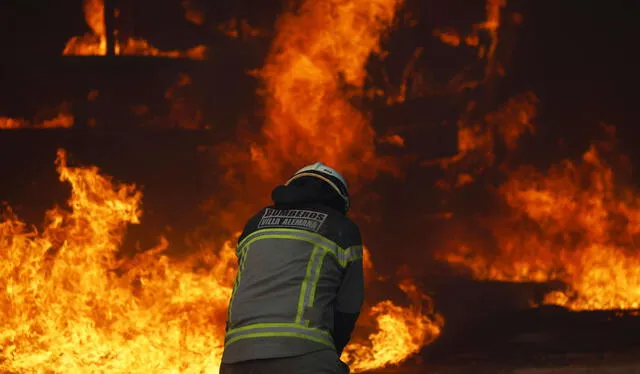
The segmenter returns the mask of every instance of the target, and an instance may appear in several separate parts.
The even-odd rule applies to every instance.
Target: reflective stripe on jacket
[[[334,322],[334,311],[358,314],[364,297],[362,270],[362,245],[359,231],[356,225],[344,215],[322,206],[308,205],[286,209],[270,207],[264,209],[250,220],[239,240],[236,252],[239,266],[229,306],[223,362],[228,363],[257,359],[294,356],[322,349],[335,349],[332,337]]]

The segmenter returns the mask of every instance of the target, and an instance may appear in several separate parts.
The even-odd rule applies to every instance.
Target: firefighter
[[[338,172],[322,163],[318,162],[300,169],[285,185],[276,187],[272,192],[273,205],[263,209],[249,220],[239,238],[236,251],[239,265],[229,305],[224,349],[220,373],[225,374],[262,373],[266,374],[349,373],[349,367],[339,359],[350,338],[363,303],[364,289],[361,236],[358,226],[346,216],[350,203],[346,180]]]

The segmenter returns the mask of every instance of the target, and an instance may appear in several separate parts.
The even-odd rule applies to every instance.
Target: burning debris
[[[49,110],[44,110],[32,120],[27,120],[23,118],[0,117],[0,130],[5,130],[31,128],[38,129],[63,128],[71,128],[74,124],[74,117],[71,111],[71,106],[67,103],[63,103],[56,108],[52,108]],[[52,113],[56,113],[53,116]]]
[[[254,172],[263,180],[251,186],[252,193],[259,197],[249,205],[234,198],[214,216],[230,218],[223,221],[230,232],[218,245],[204,240],[197,251],[181,261],[163,254],[170,244],[161,237],[158,246],[132,257],[118,258],[127,226],[140,223],[142,194],[136,186],[118,183],[100,173],[97,167],[68,167],[65,153],[60,150],[57,161],[60,179],[71,184],[70,210],[55,208],[47,212],[44,229],[40,232],[26,225],[8,210],[0,226],[0,247],[6,259],[0,268],[3,304],[8,305],[0,315],[4,326],[12,326],[0,336],[0,369],[11,372],[46,368],[53,371],[82,372],[86,370],[216,372],[219,365],[226,313],[235,267],[233,241],[241,227],[242,214],[267,196],[270,188],[303,159],[321,159],[342,165],[347,175],[357,183],[373,178],[378,171],[393,171],[393,165],[375,154],[376,135],[364,114],[349,102],[349,96],[363,89],[368,55],[378,51],[381,37],[393,22],[400,0],[304,2],[298,12],[285,14],[279,23],[278,34],[261,75],[266,85],[267,119],[257,143],[228,145],[240,156],[248,148],[251,158],[220,158],[221,163],[231,162],[227,179],[230,194],[243,182],[233,179]],[[363,314],[362,322],[370,327],[345,351],[345,358],[357,372],[400,363],[438,337],[445,321],[434,310],[432,301],[408,280],[399,287],[414,304],[405,308],[389,300],[375,301]],[[106,54],[104,4],[99,1],[86,1],[85,14],[93,34],[70,40],[64,54]],[[362,163],[370,165],[371,172],[362,174]],[[185,76],[176,87],[188,85],[189,77]],[[327,17],[332,8],[340,17]],[[123,55],[132,51],[120,46]]]
[[[119,259],[117,255],[128,225],[140,223],[142,195],[135,185],[120,184],[101,174],[96,167],[68,167],[66,152],[60,151],[56,162],[60,180],[71,184],[70,211],[58,207],[47,212],[44,231],[40,232],[19,220],[9,209],[0,223],[0,248],[5,259],[0,265],[3,309],[0,318],[4,326],[10,326],[0,336],[0,369],[9,372],[36,370],[44,366],[53,371],[84,372],[89,367],[99,370],[129,371],[178,370],[182,372],[215,372],[218,368],[222,347],[227,304],[236,267],[232,237],[219,250],[202,243],[200,250],[182,260],[174,260],[162,254],[170,244],[162,237],[158,246],[133,257]],[[378,326],[378,331],[348,347],[345,356],[357,372],[401,362],[438,336],[443,322],[438,315],[433,319],[431,310],[419,308],[419,303],[405,309],[386,299],[370,308],[369,315]],[[407,282],[401,286],[410,295],[419,292],[413,284]]]
[[[230,295],[234,258],[231,241],[218,251],[208,248],[182,262],[176,262],[161,254],[167,245],[162,239],[158,248],[121,261],[116,257],[128,224],[139,224],[141,194],[134,185],[119,184],[100,174],[96,167],[76,168],[67,165],[65,152],[60,151],[56,162],[60,179],[71,184],[70,210],[55,208],[47,212],[45,229],[39,232],[20,221],[8,210],[0,224],[0,247],[3,259],[0,268],[3,308],[0,315],[4,329],[0,336],[0,369],[4,372],[19,372],[46,369],[55,372],[84,372],[88,370],[112,370],[118,372],[146,372],[176,370],[183,372],[215,372],[221,349],[226,304]],[[203,262],[207,268],[194,269]]]
[[[640,234],[640,200],[636,189],[616,183],[617,177],[609,160],[619,159],[611,142],[593,145],[584,153],[579,161],[567,160],[554,165],[546,172],[541,172],[530,166],[521,166],[509,172],[507,180],[498,190],[498,197],[507,209],[508,216],[491,219],[490,230],[497,246],[495,253],[467,244],[461,244],[453,250],[444,249],[439,256],[451,264],[468,268],[476,278],[520,282],[524,281],[543,282],[559,279],[567,285],[566,291],[555,291],[546,295],[543,303],[560,305],[575,310],[640,309],[640,280],[636,275],[640,259],[635,246]]]
[[[380,155],[379,144],[403,152],[412,139],[394,129],[378,134],[355,98],[385,97],[385,105],[395,105],[424,94],[425,79],[417,70],[418,60],[426,55],[424,48],[417,48],[403,72],[399,89],[380,90],[368,88],[366,67],[371,55],[385,55],[380,42],[394,25],[403,0],[306,1],[280,17],[265,65],[256,76],[261,78],[265,120],[258,132],[239,131],[239,140],[216,145],[214,152],[223,171],[219,180],[224,189],[204,205],[215,234],[192,242],[188,256],[179,260],[167,254],[167,249],[181,246],[160,237],[157,246],[134,256],[125,255],[124,237],[128,227],[140,223],[142,194],[137,186],[115,182],[96,167],[69,167],[65,151],[60,151],[55,164],[61,180],[72,185],[68,208],[56,207],[47,212],[42,231],[23,222],[8,208],[0,221],[0,299],[5,307],[0,313],[4,329],[0,334],[0,372],[42,371],[63,372],[109,371],[120,372],[217,372],[222,348],[227,304],[235,271],[234,241],[247,216],[264,202],[271,188],[302,163],[320,160],[340,166],[358,190],[382,174],[400,175],[401,160]],[[458,223],[455,211],[430,215],[462,227],[438,249],[435,258],[475,280],[540,283],[558,280],[563,286],[530,305],[556,305],[572,310],[626,310],[619,315],[633,318],[640,307],[640,259],[635,245],[640,239],[640,201],[637,190],[622,182],[613,140],[592,145],[576,160],[565,160],[546,169],[510,164],[523,138],[536,133],[535,120],[539,98],[532,92],[524,92],[496,106],[484,106],[472,94],[457,119],[458,151],[457,156],[421,162],[424,167],[439,166],[444,174],[435,187],[449,196],[484,182],[488,170],[499,174],[501,181],[488,191],[497,211],[468,223]],[[369,300],[361,318],[359,334],[342,355],[356,373],[402,363],[442,336],[446,324],[430,296],[414,282],[404,279],[396,285],[407,302],[388,297]],[[505,74],[498,56],[500,21],[505,19],[506,0],[487,0],[485,21],[473,25],[467,34],[447,27],[433,32],[446,45],[475,49],[480,74],[469,79],[467,70],[451,78],[442,92],[465,95]],[[68,40],[63,55],[107,56],[112,36],[113,54],[205,59],[207,47],[198,46],[186,51],[161,51],[142,39],[108,34],[104,0],[84,0],[84,15],[91,32]],[[164,92],[170,110],[165,119],[151,118],[151,108],[143,104],[130,109],[141,122],[188,129],[205,129],[201,109],[180,96],[194,82],[192,76],[180,73],[178,81]],[[30,120],[0,117],[0,129],[73,127],[74,117],[64,104],[56,115]],[[267,34],[236,18],[218,28],[228,36],[248,38]],[[365,269],[368,285],[390,281],[375,272],[371,253],[365,251]],[[196,26],[205,23],[204,14],[184,0],[185,17]],[[513,12],[512,22],[522,23],[522,16]],[[87,100],[96,100],[97,90]]]
[[[206,59],[207,47],[203,45],[196,46],[186,51],[173,50],[169,51],[163,51],[151,45],[147,40],[134,37],[129,37],[124,40],[120,40],[118,36],[118,29],[114,30],[114,35],[108,35],[106,24],[104,0],[84,0],[84,7],[85,21],[92,31],[82,36],[77,36],[70,39],[64,48],[63,55],[104,56],[110,53],[108,46],[108,38],[114,37],[114,55],[123,55],[153,56],[175,58],[186,58],[200,60]],[[189,20],[195,19],[196,13],[188,10],[186,14]],[[118,19],[119,13],[119,9],[114,10],[114,18]]]
[[[219,25],[218,25],[217,29],[222,33],[227,36],[231,38],[240,38],[243,40],[247,40],[251,38],[262,37],[269,35],[267,31],[250,25],[247,20],[243,19],[238,19],[234,17],[227,21]]]

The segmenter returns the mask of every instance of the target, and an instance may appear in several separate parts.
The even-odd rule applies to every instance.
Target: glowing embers
[[[67,42],[62,55],[104,56],[107,55],[107,30],[105,22],[105,8],[103,0],[84,0],[84,7],[85,21],[92,31],[82,36],[74,36]],[[202,45],[196,46],[185,51],[175,50],[163,51],[151,45],[146,39],[130,37],[123,41],[120,41],[116,38],[114,47],[116,55],[126,55],[153,56],[173,58],[185,58],[201,60],[206,59],[207,47]],[[114,33],[116,37],[118,32],[116,29]]]

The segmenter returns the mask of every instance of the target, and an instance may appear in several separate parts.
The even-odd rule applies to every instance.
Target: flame
[[[0,129],[16,129],[28,127],[27,123],[28,122],[23,119],[18,119],[7,117],[0,117]]]
[[[495,151],[497,144],[502,144],[510,151],[516,150],[521,138],[526,135],[534,134],[536,129],[533,121],[537,113],[537,104],[539,100],[536,95],[531,92],[525,92],[510,99],[494,112],[486,114],[481,121],[468,119],[467,113],[463,114],[457,124],[458,128],[458,152],[455,156],[436,160],[430,160],[422,163],[426,166],[437,164],[448,172],[446,177],[437,182],[437,186],[444,190],[450,190],[455,186],[461,186],[473,182],[477,176],[482,175],[488,167],[493,166],[496,158]],[[476,107],[475,102],[470,102],[466,111],[470,114]]]
[[[232,18],[225,22],[218,25],[217,28],[219,31],[228,37],[233,38],[242,38],[243,40],[247,40],[251,38],[262,37],[267,36],[268,32],[259,28],[251,26],[246,19],[237,19],[236,17],[232,17]]]
[[[467,243],[459,244],[455,250],[441,252],[439,257],[452,264],[469,269],[476,278],[485,279],[544,282],[554,280],[562,281],[566,286],[565,290],[551,292],[544,297],[544,303],[564,306],[573,310],[634,309],[640,308],[640,276],[636,270],[640,264],[640,255],[635,246],[640,234],[640,195],[637,190],[617,183],[613,167],[605,158],[611,153],[611,144],[591,145],[579,161],[566,160],[551,167],[545,174],[525,165],[509,174],[508,180],[499,188],[499,196],[508,208],[508,217],[492,221],[491,229],[497,245],[496,252],[490,255],[484,248]],[[610,126],[607,131],[614,132]]]
[[[375,154],[376,135],[364,113],[352,104],[352,97],[364,95],[367,61],[372,53],[381,53],[380,40],[395,19],[395,14],[402,4],[402,0],[340,0],[320,1],[306,0],[295,13],[288,13],[280,18],[275,39],[265,66],[260,73],[265,82],[267,119],[262,129],[262,143],[250,145],[253,168],[267,181],[280,182],[286,178],[290,166],[320,160],[330,165],[336,165],[352,180],[373,178],[378,170],[393,172],[395,166]],[[356,372],[393,365],[402,362],[438,337],[443,321],[431,308],[420,308],[423,301],[429,299],[426,295],[407,307],[401,307],[388,300],[380,301],[363,314],[363,323],[373,324],[374,330],[365,337],[361,336],[346,348],[343,358]],[[365,252],[367,283],[376,277],[370,254]],[[401,146],[405,141],[397,135],[380,140]]]
[[[105,22],[105,9],[103,0],[84,0],[83,7],[86,22],[92,32],[81,36],[72,37],[67,43],[63,52],[63,55],[107,55],[107,42]]]
[[[444,323],[442,316],[434,312],[434,307],[431,298],[423,293],[411,280],[406,279],[399,284],[400,289],[412,300],[412,307],[399,307],[389,300],[380,301],[369,309],[369,317],[374,321],[377,331],[369,335],[366,340],[359,338],[348,345],[343,353],[342,359],[349,363],[353,372],[361,372],[398,364],[405,361],[408,356],[418,353],[422,347],[431,343],[437,339],[441,333]]]
[[[380,39],[387,28],[391,26],[402,0],[361,0],[341,1],[334,0],[323,2],[305,1],[296,14],[291,13],[281,18],[278,31],[262,74],[266,81],[267,103],[267,120],[262,130],[266,145],[254,151],[270,161],[262,167],[264,175],[272,173],[274,165],[271,160],[278,159],[283,165],[291,165],[323,159],[327,164],[338,165],[346,174],[354,176],[369,176],[378,168],[385,168],[375,156],[375,134],[364,114],[350,102],[351,96],[362,93],[366,75],[366,64],[370,54],[380,52]],[[368,163],[373,165],[368,173],[361,166]]]
[[[74,126],[75,118],[71,112],[71,108],[69,104],[64,102],[56,108],[51,108],[46,112],[56,111],[57,113],[52,117],[39,120],[35,119],[31,121],[21,118],[0,117],[0,130],[20,129],[29,128],[47,129],[56,128],[70,128]]]
[[[475,48],[477,52],[477,57],[486,61],[484,72],[484,80],[490,79],[496,72],[504,76],[504,70],[495,57],[495,53],[499,43],[499,32],[501,24],[501,16],[502,10],[507,4],[507,0],[486,0],[485,7],[486,19],[482,22],[473,25],[472,30],[469,34],[462,36],[460,32],[450,28],[444,29],[437,29],[433,31],[433,35],[443,43],[454,47],[458,47],[464,43],[466,46]],[[522,23],[522,16],[515,12],[512,17],[516,24]],[[466,82],[462,87],[476,86],[479,83],[478,82]],[[489,40],[488,43],[481,42],[483,33],[487,35]]]
[[[282,183],[297,166],[319,160],[339,168],[355,188],[364,181],[373,179],[378,171],[395,172],[394,164],[376,154],[376,135],[366,115],[351,102],[353,98],[363,95],[367,61],[372,53],[381,53],[380,40],[394,22],[396,12],[403,3],[399,0],[333,0],[321,2],[306,0],[296,9],[281,16],[277,22],[276,35],[265,65],[258,74],[264,81],[265,111],[266,119],[259,136],[247,136],[247,132],[241,132],[242,143],[221,145],[217,150],[221,165],[226,171],[221,180],[229,191],[208,201],[206,209],[213,214],[211,222],[224,225],[223,230],[231,232],[244,225],[244,217],[248,217],[260,207],[245,203],[236,197],[240,191],[244,200],[264,201],[274,184]],[[442,319],[429,308],[421,308],[422,300],[410,299],[412,305],[402,308],[387,299],[364,309],[356,342],[345,350],[345,358],[357,371],[388,366],[404,361],[438,336]],[[370,254],[365,252],[366,282],[383,280],[374,272]],[[392,336],[398,327],[407,331],[412,338]],[[397,145],[401,138],[393,138]]]
[[[497,191],[499,213],[473,225],[490,233],[492,245],[488,245],[486,238],[472,239],[469,234],[456,235],[437,252],[437,257],[457,268],[469,271],[474,278],[516,282],[538,282],[561,281],[567,288],[548,293],[543,299],[532,303],[556,304],[575,310],[624,309],[640,309],[640,279],[634,270],[640,264],[636,246],[640,208],[637,191],[616,184],[613,169],[602,157],[603,150],[610,153],[611,145],[600,145],[586,150],[579,162],[567,160],[553,166],[545,173],[528,166],[522,166],[515,170],[506,162],[498,165],[500,172],[505,173],[506,181]],[[473,183],[496,163],[495,147],[500,143],[506,148],[507,160],[517,147],[521,136],[536,132],[532,121],[536,114],[537,96],[528,92],[511,99],[495,112],[485,115],[482,121],[474,120],[478,110],[475,102],[470,102],[467,111],[475,116],[462,115],[459,121],[459,152],[456,156],[438,161],[449,174],[437,183],[438,187],[447,191]],[[495,56],[499,40],[501,9],[507,5],[505,0],[486,0],[486,21],[474,25],[472,33],[464,37],[453,30],[436,30],[433,34],[449,45],[460,45],[462,40],[477,49],[479,58],[486,60],[484,83],[488,81],[494,72],[503,72]],[[480,43],[479,31],[488,33],[490,42],[487,46]],[[511,20],[515,24],[522,24],[522,15],[514,13]],[[476,87],[477,81],[459,83],[462,88]],[[607,132],[613,134],[614,128],[609,126]]]
[[[195,6],[191,0],[181,0],[181,4],[185,11],[185,18],[190,22],[197,25],[203,25],[205,18],[205,14]]]
[[[139,223],[141,196],[134,185],[119,184],[100,174],[97,168],[68,167],[64,153],[59,153],[58,168],[61,178],[72,184],[71,210],[53,209],[48,213],[45,229],[40,233],[10,215],[5,217],[0,248],[14,257],[3,263],[3,301],[9,311],[1,315],[7,332],[1,336],[0,369],[10,371],[30,371],[44,367],[53,371],[78,372],[109,370],[119,372],[217,372],[222,346],[225,314],[235,267],[231,238],[220,247],[206,243],[194,254],[179,262],[162,254],[169,244],[162,238],[156,248],[118,261],[126,226]],[[261,75],[265,83],[267,119],[261,131],[262,139],[249,143],[247,155],[228,145],[219,147],[224,151],[220,163],[244,167],[240,170],[229,168],[223,178],[234,194],[246,172],[256,172],[263,181],[252,180],[250,192],[263,199],[271,187],[302,162],[321,160],[340,167],[350,179],[372,179],[379,170],[393,171],[394,165],[375,154],[376,135],[366,114],[352,104],[351,99],[363,93],[367,60],[371,54],[380,52],[380,40],[392,24],[401,0],[360,0],[319,2],[308,0],[294,13],[288,13],[280,18],[277,35]],[[359,330],[357,338],[345,351],[345,359],[358,371],[398,364],[438,337],[443,324],[442,318],[434,312],[431,299],[409,282],[398,285],[407,295],[409,306],[403,307],[385,299],[366,309],[360,323],[372,326],[367,332]],[[217,225],[234,233],[244,224],[244,212],[253,212],[252,207],[235,197],[215,215],[222,218]],[[89,43],[103,55],[100,45],[104,39],[104,17],[99,18],[103,29],[94,28]],[[81,38],[77,38],[68,54],[86,54]],[[367,283],[375,276],[371,255],[366,254]],[[126,54],[126,46],[117,45],[116,52]]]
[[[56,162],[60,180],[71,184],[70,210],[55,208],[47,212],[44,229],[40,232],[20,221],[9,209],[0,222],[0,280],[2,309],[0,320],[5,327],[0,335],[0,370],[11,372],[37,371],[44,367],[53,372],[83,373],[87,371],[216,373],[221,357],[227,305],[236,268],[234,248],[230,239],[217,253],[206,246],[180,262],[161,254],[170,244],[162,237],[158,246],[129,258],[117,259],[127,226],[140,223],[142,194],[135,185],[121,184],[101,174],[97,167],[69,167],[64,150],[59,152]],[[412,307],[402,308],[388,300],[380,302],[370,309],[369,314],[379,327],[367,340],[349,345],[344,355],[356,372],[401,362],[437,337],[443,323],[441,317],[433,314],[430,299],[408,281],[399,286],[412,298],[419,298]],[[372,264],[367,253],[367,270],[372,273]],[[425,312],[417,305],[429,303]]]
[[[0,320],[4,327],[0,333],[0,371],[5,372],[22,372],[41,371],[79,373],[107,371],[118,372],[159,372],[186,373],[217,372],[221,353],[226,304],[230,296],[235,257],[230,241],[215,255],[207,247],[179,263],[161,254],[169,243],[161,239],[159,247],[119,261],[117,256],[127,225],[139,223],[141,194],[134,185],[119,184],[100,174],[96,167],[68,167],[64,151],[60,151],[57,160],[59,178],[71,185],[70,210],[55,208],[47,212],[44,230],[40,232],[20,221],[9,211],[5,213],[0,225],[0,281],[2,306]]]
[[[469,34],[462,36],[455,30],[450,28],[444,29],[435,29],[432,34],[445,44],[456,47],[460,46],[463,42],[468,46],[477,48],[477,54],[479,58],[493,59],[497,47],[499,42],[499,36],[501,9],[507,6],[507,0],[486,0],[485,6],[486,16],[486,20],[477,24],[473,25],[472,30]],[[480,43],[480,32],[487,32],[491,42],[487,46]],[[521,14],[514,14],[514,19],[519,23],[523,22]]]
[[[102,56],[107,55],[107,35],[105,21],[105,11],[104,0],[84,0],[84,7],[85,21],[93,32],[80,36],[72,37],[67,43],[63,51],[63,55]],[[115,41],[115,55],[134,55],[153,56],[175,58],[186,58],[200,60],[206,59],[206,55],[208,50],[206,46],[199,45],[184,51],[175,50],[163,51],[153,46],[146,40],[139,38],[129,37],[125,42]],[[117,30],[114,34],[118,34]]]

